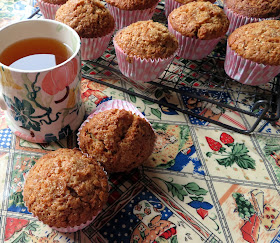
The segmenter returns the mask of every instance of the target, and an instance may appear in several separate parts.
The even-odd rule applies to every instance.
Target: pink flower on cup
[[[69,94],[69,85],[74,81],[76,76],[77,76],[78,70],[78,64],[77,59],[73,58],[73,59],[64,65],[58,68],[56,68],[47,73],[42,82],[42,88],[46,93],[50,95],[54,95],[63,90],[66,89],[66,93],[64,97],[61,99],[57,101],[55,101],[55,103],[59,103],[64,101],[67,97]]]

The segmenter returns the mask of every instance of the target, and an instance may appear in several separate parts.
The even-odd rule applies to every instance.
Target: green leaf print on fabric
[[[151,113],[157,117],[157,118],[161,119],[161,113],[158,109],[152,108],[151,109]]]

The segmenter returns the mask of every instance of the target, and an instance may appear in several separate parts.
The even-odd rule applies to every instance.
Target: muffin
[[[25,203],[29,211],[41,221],[57,230],[64,232],[74,232],[88,225],[100,211],[106,202],[108,197],[108,181],[107,176],[100,164],[82,154],[80,150],[76,149],[58,149],[47,154],[40,158],[29,172],[24,186],[23,195]]]
[[[58,8],[62,5],[68,1],[66,0],[37,0],[38,5],[44,17],[44,18],[49,19],[55,20],[55,15]]]
[[[225,66],[226,73],[232,78],[244,84],[253,85],[260,85],[268,82],[280,72],[280,20],[265,20],[263,21],[244,25],[238,28],[230,35],[228,39]]]
[[[179,42],[179,49],[178,56],[187,59],[195,60],[203,58],[210,54],[222,37],[226,34],[229,25],[229,21],[223,10],[216,5],[209,2],[191,2],[176,9],[171,12],[168,18],[168,27],[171,33],[175,35]]]
[[[151,126],[147,121],[147,120],[125,109],[111,109],[98,112],[86,121],[79,131],[78,137],[80,150],[90,157],[100,162],[108,173],[119,172],[127,172],[143,164],[152,153],[155,141],[155,134]]]
[[[110,13],[99,0],[69,0],[57,10],[55,20],[59,21],[71,27],[78,33],[81,38],[81,47],[82,59],[85,60],[95,59],[99,57],[103,54],[106,49],[108,45],[115,28],[115,24],[113,16]]]
[[[224,4],[224,10],[228,17],[230,21],[230,25],[229,29],[228,34],[232,33],[235,29],[241,26],[249,23],[258,22],[267,19],[275,19],[280,16],[280,0],[226,0]]]
[[[216,0],[165,0],[165,16],[168,17],[171,12],[175,9],[180,7],[181,6],[191,2],[198,1],[208,1],[212,3],[216,2],[214,1]]]
[[[104,0],[107,2],[107,6],[114,18],[116,22],[117,29],[121,29],[135,22],[139,21],[143,21],[151,19],[152,17],[159,0]]]
[[[165,26],[159,23],[151,21],[140,21],[132,24],[121,30],[114,36],[113,40],[120,70],[125,76],[135,81],[146,82],[153,80],[160,76],[161,74],[174,57],[178,48],[178,42],[175,36],[169,32]]]

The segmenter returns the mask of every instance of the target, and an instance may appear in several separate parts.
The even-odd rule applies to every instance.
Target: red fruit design
[[[13,236],[14,233],[19,231],[24,227],[27,225],[28,225],[29,221],[24,219],[10,218],[8,217],[6,221],[5,236],[5,241],[9,239]]]
[[[209,137],[205,137],[210,148],[214,151],[219,151],[222,147],[222,145],[220,143]]]
[[[225,144],[230,144],[234,142],[234,141],[233,137],[226,133],[222,133],[220,137],[221,142]]]
[[[200,208],[195,210],[197,211],[197,212],[201,217],[203,219],[208,216],[208,210],[202,209],[204,208]]]

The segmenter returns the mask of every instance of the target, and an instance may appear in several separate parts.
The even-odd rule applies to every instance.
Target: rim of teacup
[[[65,61],[57,65],[47,68],[43,69],[33,70],[19,69],[8,66],[0,62],[0,66],[15,72],[28,73],[33,73],[44,72],[52,70],[60,67],[64,65],[76,57],[76,55],[80,52],[81,46],[81,40],[79,36],[75,30],[69,26],[61,22],[55,20],[47,19],[25,19],[27,20],[16,21],[5,26],[1,28],[0,27],[0,32],[8,28],[10,28],[14,26],[15,25],[27,22],[49,22],[53,24],[60,25],[72,32],[73,36],[78,40],[77,43],[78,46],[71,56]]]

